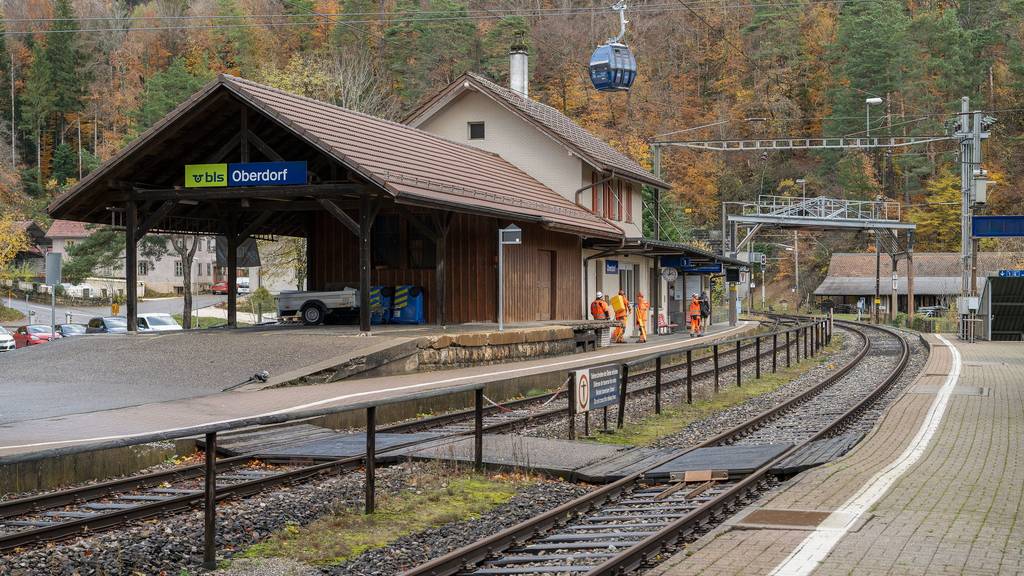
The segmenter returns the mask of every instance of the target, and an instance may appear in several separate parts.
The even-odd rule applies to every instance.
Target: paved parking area
[[[839,462],[809,471],[755,503],[754,508],[830,512],[821,525],[811,523],[798,529],[747,524],[717,529],[649,573],[658,576],[701,574],[902,574],[1024,574],[1024,445],[1024,347],[1019,343],[981,343],[956,346],[961,353],[960,376],[947,391],[944,411],[934,409],[941,402],[943,381],[957,363],[951,349],[934,340],[933,353],[920,378],[889,410],[882,422],[857,449]],[[929,426],[935,431],[928,441]]]
[[[296,327],[221,329],[156,334],[80,336],[5,353],[0,358],[0,423],[110,409],[211,394],[243,381],[259,370],[268,370],[272,377],[335,358],[343,359],[362,352],[408,340],[411,336],[384,334],[366,337],[345,327]]]

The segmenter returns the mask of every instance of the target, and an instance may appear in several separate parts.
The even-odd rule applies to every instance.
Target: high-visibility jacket
[[[619,294],[612,297],[612,307],[615,313],[615,317],[620,320],[628,316],[631,305],[626,296]]]
[[[608,304],[603,299],[595,299],[591,304],[590,308],[592,316],[596,319],[610,319],[609,308]]]
[[[639,323],[645,321],[650,308],[649,302],[642,296],[638,296],[637,305],[636,303],[637,313],[637,319]]]
[[[689,314],[691,317],[695,316],[699,317],[701,314],[701,309],[700,302],[695,298],[691,300],[689,308]]]

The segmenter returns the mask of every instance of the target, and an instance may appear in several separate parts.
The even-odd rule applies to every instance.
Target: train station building
[[[642,185],[660,191],[669,186],[556,111],[473,75],[466,75],[414,112],[406,124],[391,122],[222,74],[50,205],[53,218],[122,226],[126,231],[126,269],[129,276],[138,270],[134,245],[146,233],[226,236],[229,277],[236,270],[238,246],[248,238],[299,237],[307,238],[308,291],[329,291],[351,287],[360,289],[360,326],[369,330],[369,288],[375,285],[410,285],[423,287],[426,322],[442,325],[494,321],[498,318],[497,230],[513,223],[522,229],[522,244],[505,247],[504,320],[514,322],[585,319],[587,302],[596,290],[659,293],[655,309],[665,309],[668,288],[657,273],[660,254],[709,262],[715,256],[683,245],[642,238]],[[234,324],[236,303],[234,278],[229,278],[229,323]],[[128,320],[134,319],[136,295],[128,290]]]

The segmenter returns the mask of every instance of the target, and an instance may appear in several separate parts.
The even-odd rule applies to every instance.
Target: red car
[[[22,348],[28,346],[36,345],[48,342],[52,339],[61,338],[60,334],[53,334],[49,325],[37,325],[28,325],[19,327],[13,334],[16,348]]]
[[[222,281],[213,284],[211,288],[211,292],[215,295],[222,294],[227,294],[228,292],[227,281]]]

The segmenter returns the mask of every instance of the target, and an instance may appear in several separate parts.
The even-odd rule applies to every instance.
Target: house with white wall
[[[651,299],[658,254],[679,252],[668,243],[653,247],[643,233],[643,186],[666,191],[671,185],[652,174],[629,157],[594,135],[554,108],[530,98],[528,94],[528,76],[525,51],[512,49],[510,87],[503,87],[474,72],[465,74],[423,103],[407,117],[406,123],[450,140],[484,149],[499,155],[567,199],[601,217],[623,231],[625,239],[617,245],[609,245],[607,241],[583,239],[583,258],[584,282],[580,296],[584,309],[597,291],[612,295],[622,288],[634,303],[638,291]],[[662,281],[658,309],[667,310],[670,296],[668,286]]]

